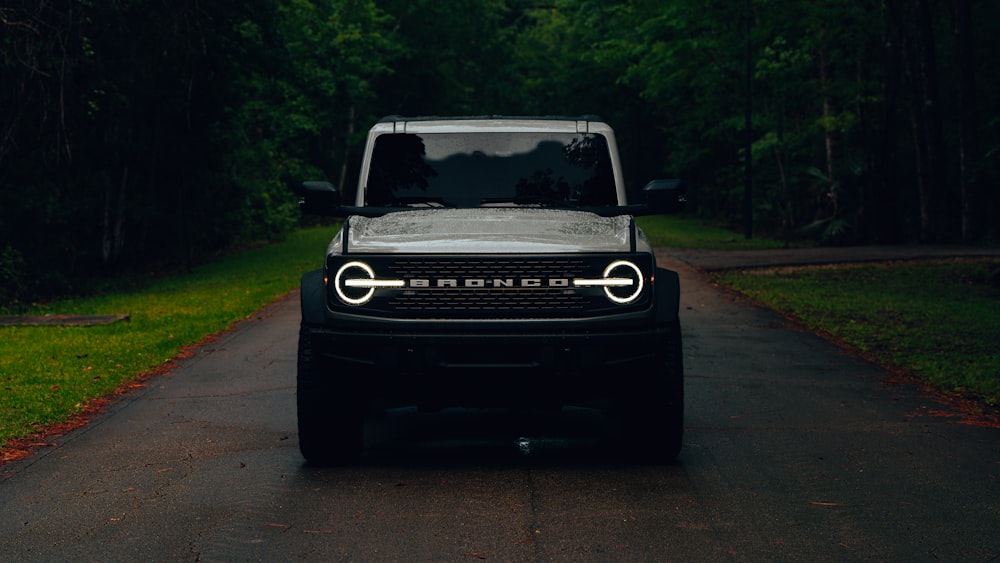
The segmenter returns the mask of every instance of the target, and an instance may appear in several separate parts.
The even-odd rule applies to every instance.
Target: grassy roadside
[[[942,391],[975,395],[991,405],[1000,404],[1000,355],[996,344],[1000,336],[1000,290],[988,284],[989,271],[997,267],[997,260],[904,261],[874,265],[851,265],[730,272],[716,276],[719,282],[781,313],[798,320],[815,331],[824,333],[854,348],[883,365],[906,372]],[[784,242],[764,239],[744,240],[737,234],[682,217],[660,216],[637,219],[655,245],[686,248],[744,250],[784,247]]]
[[[991,286],[988,280],[990,271],[998,266],[995,259],[951,259],[947,260],[898,262],[869,265],[848,265],[721,273],[717,278],[720,282],[784,314],[801,321],[814,330],[827,334],[857,349],[880,364],[904,371],[943,391],[978,396],[993,406],[1000,403],[1000,353],[996,350],[1000,333],[1000,289]]]
[[[29,435],[41,428],[62,422],[83,409],[87,401],[108,395],[127,382],[154,371],[179,354],[183,348],[202,341],[206,335],[221,332],[297,286],[300,274],[321,264],[321,254],[333,232],[331,228],[314,228],[293,233],[286,242],[232,254],[217,262],[200,266],[189,274],[153,280],[135,291],[57,302],[34,308],[29,314],[129,314],[132,320],[105,326],[77,327],[0,327],[0,448],[10,439]]]

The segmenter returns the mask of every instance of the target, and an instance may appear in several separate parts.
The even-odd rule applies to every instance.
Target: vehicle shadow
[[[613,423],[598,409],[566,407],[557,411],[536,411],[504,409],[447,409],[431,412],[420,412],[415,409],[394,409],[366,420],[365,449],[358,463],[358,467],[437,467],[457,469],[469,467],[504,467],[613,466],[642,464],[642,452],[629,451],[618,444]],[[679,466],[681,461],[675,460],[661,466]]]

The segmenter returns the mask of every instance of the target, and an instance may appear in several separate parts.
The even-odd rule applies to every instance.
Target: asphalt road
[[[88,426],[54,440],[30,458],[0,468],[0,561],[229,561],[244,560],[469,561],[602,561],[823,560],[970,561],[1000,559],[1000,430],[972,424],[931,395],[777,317],[718,290],[687,265],[671,262],[681,273],[687,391],[686,440],[678,462],[664,466],[627,464],[616,460],[600,439],[604,420],[596,413],[580,409],[547,416],[453,410],[433,415],[400,410],[369,422],[366,457],[358,467],[319,470],[304,465],[298,454],[294,410],[294,361],[298,311],[294,296],[271,307],[138,390],[120,399]]]

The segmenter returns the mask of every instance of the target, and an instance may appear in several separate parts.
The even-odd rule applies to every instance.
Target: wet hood
[[[390,213],[380,217],[351,216],[342,235],[347,235],[347,253],[569,253],[592,252],[628,252],[634,248],[632,218],[627,215],[605,217],[582,211],[527,208],[472,208],[454,209],[413,210]]]

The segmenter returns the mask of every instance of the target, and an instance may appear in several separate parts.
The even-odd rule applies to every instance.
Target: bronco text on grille
[[[655,460],[670,460],[680,451],[683,425],[683,374],[677,274],[657,266],[649,242],[632,217],[679,210],[684,199],[678,180],[653,180],[639,192],[645,201],[629,205],[613,130],[597,117],[384,118],[369,130],[353,205],[343,205],[340,191],[327,182],[305,182],[302,189],[302,209],[307,213],[345,217],[327,248],[323,267],[302,276],[297,396],[300,451],[311,464],[322,465],[351,462],[364,451],[364,417],[376,410],[408,405],[426,408],[497,406],[544,408],[571,404],[603,409],[616,429],[614,443],[631,455]]]

